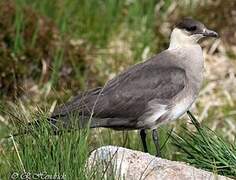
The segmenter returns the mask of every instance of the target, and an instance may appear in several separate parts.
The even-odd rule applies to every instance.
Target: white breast
[[[196,98],[187,98],[187,97],[183,99],[174,106],[171,110],[170,120],[173,121],[171,120],[175,120],[182,116],[188,109],[189,111],[189,109],[193,103],[195,99]]]
[[[143,127],[145,127],[152,128],[153,126],[156,127],[157,120],[163,115],[168,112],[167,105],[163,105],[161,104],[155,103],[155,101],[151,103],[149,103],[150,105],[150,110],[145,113],[141,118],[140,116],[140,120],[138,122],[138,126]]]
[[[145,120],[146,123],[148,124],[152,124],[156,122],[161,116],[167,112],[166,105],[159,105],[158,103],[158,109],[152,109],[152,115],[150,116],[146,119]]]

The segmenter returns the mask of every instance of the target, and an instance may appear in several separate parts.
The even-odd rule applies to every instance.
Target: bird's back
[[[177,50],[167,50],[142,63],[133,66],[106,83],[104,87],[95,89],[82,93],[74,98],[73,100],[57,108],[53,113],[52,118],[56,118],[60,116],[67,119],[69,118],[69,114],[75,113],[80,116],[88,118],[92,117],[91,126],[94,127],[109,127],[117,129],[130,129],[149,128],[152,126],[148,121],[147,124],[143,123],[147,117],[152,115],[150,104],[154,102],[158,102],[155,106],[155,108],[164,109],[165,114],[172,105],[175,99],[177,99],[180,92],[186,89],[187,83],[197,83],[189,81],[187,72],[185,70],[188,65],[187,61],[189,57],[185,54],[173,53]],[[156,125],[159,122],[155,122]]]

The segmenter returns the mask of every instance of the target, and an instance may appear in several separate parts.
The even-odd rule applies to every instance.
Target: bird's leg
[[[143,146],[144,152],[148,152],[146,141],[146,133],[145,129],[141,129],[140,134]]]
[[[157,129],[153,129],[152,132],[153,141],[155,145],[157,155],[156,153],[157,158],[158,157],[161,157],[160,145],[158,135]]]

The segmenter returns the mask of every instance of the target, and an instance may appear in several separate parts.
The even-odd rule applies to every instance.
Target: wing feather
[[[147,106],[150,101],[156,98],[161,104],[166,105],[170,104],[174,97],[178,95],[178,93],[184,89],[186,82],[186,75],[185,71],[176,61],[176,57],[167,51],[164,52],[143,63],[135,65],[108,82],[104,87],[88,91],[76,97],[71,101],[56,109],[53,114],[54,116],[63,115],[74,112],[88,116],[93,112],[93,116],[96,118],[104,118],[112,120],[113,119],[133,119],[132,121],[143,115],[148,108]]]

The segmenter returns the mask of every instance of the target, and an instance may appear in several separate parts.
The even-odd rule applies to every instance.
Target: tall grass
[[[100,173],[101,171],[95,170],[89,173],[85,167],[86,161],[90,154],[90,152],[99,147],[106,145],[112,145],[125,147],[136,150],[143,151],[141,140],[137,131],[130,132],[124,131],[116,131],[108,129],[80,129],[68,131],[62,131],[55,136],[50,126],[47,121],[47,113],[39,111],[36,116],[33,112],[30,116],[28,110],[26,114],[19,106],[15,108],[17,109],[11,108],[10,113],[8,108],[1,109],[9,119],[14,125],[8,125],[8,127],[4,127],[4,124],[1,124],[0,143],[0,177],[7,180],[13,172],[17,172],[19,174],[26,172],[34,173],[47,172],[47,174],[55,174],[66,175],[66,179],[100,179],[105,175]],[[154,155],[156,154],[154,145],[153,145],[150,133],[147,140],[150,153]],[[37,119],[41,121],[40,126],[27,127],[29,119]],[[29,133],[6,139],[5,136],[11,135],[17,132],[22,133],[26,131]],[[170,145],[166,145],[162,150],[163,157],[167,157],[169,152],[165,151],[166,148],[170,151]],[[162,146],[168,135],[162,132],[166,136],[162,136],[161,141]],[[74,122],[79,122],[77,118]],[[71,117],[72,123],[74,117]]]
[[[1,169],[1,177],[10,178],[11,173],[15,172],[20,174],[25,172],[34,173],[45,173],[49,175],[65,175],[67,179],[77,179],[78,177],[81,179],[88,179],[89,173],[88,175],[85,168],[84,170],[85,163],[89,153],[88,149],[87,136],[88,132],[85,130],[81,130],[76,132],[64,133],[63,132],[57,136],[51,135],[51,132],[48,128],[47,123],[42,123],[42,128],[35,130],[29,135],[21,136],[17,137],[13,137],[8,140],[8,143],[4,144],[4,151],[1,160],[5,160],[4,166],[8,166],[6,171],[2,171],[6,168]],[[42,122],[45,119],[41,118]]]
[[[60,31],[60,35],[63,41],[67,41],[69,39],[79,39],[86,42],[86,46],[92,47],[91,48],[87,55],[91,57],[95,55],[93,63],[98,69],[103,70],[96,63],[97,49],[102,49],[111,48],[109,46],[110,42],[117,38],[122,33],[124,38],[130,39],[131,50],[134,56],[132,60],[134,63],[142,60],[142,55],[146,48],[147,52],[152,54],[157,48],[155,46],[155,26],[156,22],[155,17],[155,7],[156,1],[153,0],[149,1],[130,1],[121,0],[123,1],[114,0],[98,1],[94,0],[88,1],[84,0],[76,1],[64,0],[54,1],[56,0],[49,1],[45,0],[39,1],[20,0],[15,0],[16,8],[15,24],[16,34],[14,41],[14,52],[21,53],[24,47],[26,47],[24,40],[21,33],[25,27],[24,26],[24,10],[26,7],[30,8],[44,16],[54,21]],[[51,69],[53,69],[53,73],[51,74],[50,83],[53,83],[53,87],[59,86],[58,81],[62,65],[65,58],[65,47],[61,46],[55,52]],[[73,66],[73,72],[75,72],[75,77],[82,85],[85,84],[86,79],[81,72],[80,66],[76,66],[73,64],[80,64],[78,58],[71,56],[69,60]],[[37,45],[37,33],[39,33],[36,26],[34,35],[32,37],[31,46]],[[108,55],[106,53],[100,57],[106,61]]]
[[[47,17],[54,22],[60,31],[60,35],[63,40],[74,39],[82,39],[87,45],[93,47],[90,49],[108,49],[109,43],[122,33],[126,33],[123,38],[131,39],[131,46],[134,56],[133,63],[141,60],[141,55],[146,47],[154,51],[155,43],[149,44],[149,42],[155,38],[154,25],[155,27],[155,7],[156,1],[135,1],[115,0],[99,1],[93,0],[89,1],[85,0],[78,1],[64,0],[42,0],[38,1],[24,0],[13,0],[17,10],[14,23],[16,34],[13,40],[13,46],[12,51],[16,54],[22,54],[26,45],[22,33],[25,27],[25,21],[24,12],[25,8],[30,8],[41,15]],[[137,132],[114,132],[110,130],[92,130],[93,133],[81,132],[65,133],[59,136],[49,136],[46,129],[38,134],[14,138],[16,145],[15,149],[11,138],[0,143],[3,150],[1,160],[0,177],[9,177],[10,171],[21,171],[24,169],[30,171],[47,170],[48,173],[63,172],[74,180],[77,176],[85,178],[83,167],[84,160],[88,157],[88,153],[93,149],[103,145],[110,144],[124,146],[129,148],[142,150],[141,142]],[[52,66],[52,72],[49,82],[44,86],[53,88],[58,86],[59,73],[65,59],[64,46],[55,50]],[[17,125],[20,121],[33,120],[28,117],[29,109],[26,114],[22,109],[13,109],[14,114],[19,117],[17,120],[9,114],[1,113],[10,122]],[[86,79],[81,72],[78,60],[72,57],[70,60],[73,65],[73,71],[76,73],[75,78],[83,84]],[[8,128],[1,124],[1,136],[9,135],[14,127],[10,124]],[[37,39],[39,31],[36,26],[30,45],[32,47],[38,44]],[[151,142],[151,138],[149,136],[148,141],[150,151],[155,155],[155,149]],[[89,51],[96,61],[96,56],[95,51]],[[105,61],[108,55],[106,53],[102,57]],[[19,157],[22,159],[23,167],[22,169]],[[16,154],[16,147],[19,152],[19,156]]]
[[[92,62],[88,66],[94,64],[102,71],[106,71],[108,66],[103,67],[97,62],[100,57],[105,62],[109,61],[109,48],[111,48],[111,42],[116,41],[122,35],[125,43],[129,43],[132,53],[132,64],[142,60],[142,56],[147,53],[146,57],[155,53],[157,49],[162,49],[164,45],[158,46],[163,43],[155,33],[155,29],[156,23],[160,23],[162,15],[164,16],[172,1],[166,0],[162,9],[160,11],[158,20],[156,17],[155,7],[157,2],[154,0],[129,1],[125,0],[106,0],[102,1],[92,0],[40,0],[36,1],[28,0],[14,0],[16,7],[16,15],[14,21],[15,36],[12,42],[11,50],[14,54],[21,54],[26,46],[24,39],[21,33],[25,27],[24,7],[32,8],[36,12],[48,18],[54,22],[59,30],[62,40],[79,39],[86,43],[87,53]],[[59,135],[55,136],[51,135],[47,122],[45,125],[28,135],[10,138],[11,139],[0,139],[0,178],[7,179],[13,171],[22,172],[40,172],[45,171],[49,174],[65,174],[67,179],[101,179],[102,175],[96,174],[96,172],[86,172],[84,166],[90,152],[94,149],[101,146],[111,144],[143,151],[141,141],[137,132],[115,131],[107,129],[98,129],[73,131],[69,133],[63,132]],[[225,142],[225,140],[219,137],[207,128],[200,128],[194,133],[184,128],[181,134],[173,136],[174,140],[168,142],[170,127],[166,126],[161,126],[159,130],[162,148],[162,156],[171,160],[176,149],[171,143],[173,141],[176,146],[180,148],[181,156],[177,154],[175,159],[189,162],[199,167],[214,171],[226,175],[235,176],[235,146]],[[25,121],[35,119],[35,116],[30,116],[31,111],[26,108],[20,109],[14,109],[11,105],[9,113],[2,113],[7,109],[7,103],[0,102],[2,105],[0,108],[1,117],[0,136],[3,137],[13,133],[15,129],[19,129],[19,121]],[[52,70],[49,81],[45,86],[55,87],[60,85],[58,80],[60,75],[60,71],[64,63],[66,47],[60,46],[53,55]],[[85,86],[87,78],[81,71],[81,63],[77,57],[71,57],[69,61],[73,64],[73,70],[75,73],[74,80]],[[37,45],[38,30],[37,26],[30,42],[31,48]],[[155,151],[150,132],[148,134],[148,145],[150,153],[155,155]],[[47,113],[44,112],[36,118],[41,119],[43,123],[46,121]],[[42,103],[47,107],[50,103],[45,98]],[[103,54],[98,50],[105,50]],[[3,123],[2,119],[10,124]],[[124,57],[127,56],[125,50]],[[107,81],[102,79],[101,82]]]
[[[96,179],[101,179],[105,175],[100,173],[101,171],[95,169],[89,172],[86,166],[86,161],[93,150],[104,145],[114,145],[142,151],[141,141],[137,132],[118,131],[99,129],[80,129],[68,131],[62,131],[58,134],[54,135],[48,122],[46,113],[37,114],[37,118],[41,122],[39,126],[28,129],[30,133],[23,135],[6,139],[1,138],[0,149],[1,153],[0,160],[0,177],[8,179],[13,172],[20,174],[25,172],[36,173],[44,173],[51,174],[66,175],[66,179]],[[171,159],[173,154],[175,159],[187,162],[197,167],[211,171],[215,173],[224,175],[235,178],[236,176],[236,163],[235,144],[232,144],[208,128],[198,123],[194,116],[190,115],[192,122],[196,129],[196,131],[183,128],[179,134],[173,133],[165,127],[159,128],[161,135],[162,157]],[[14,110],[14,113],[9,113],[11,121],[15,122],[15,125],[6,130],[4,136],[8,134],[12,134],[16,131],[21,132],[26,129],[27,122],[20,121],[26,115],[20,111]],[[147,140],[150,153],[155,155],[155,150],[150,134]],[[78,121],[77,117],[74,122]],[[172,138],[169,140],[170,134]],[[35,118],[34,116],[29,118]],[[19,114],[14,114],[16,112]]]
[[[173,134],[172,137],[174,145],[178,147],[180,151],[180,154],[178,154],[178,159],[187,162],[196,166],[197,167],[211,171],[215,172],[215,173],[224,175],[236,178],[236,146],[235,142],[231,143],[226,140],[219,134],[211,130],[207,127],[198,123],[197,119],[189,112],[189,116],[196,130],[197,131],[190,130],[183,126],[183,133],[179,134]]]

